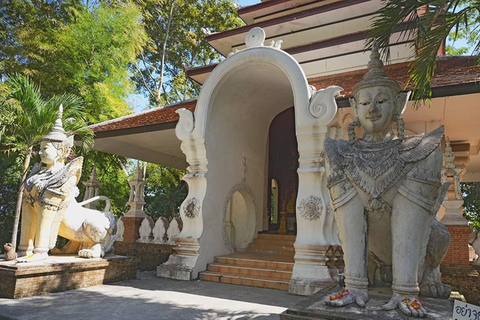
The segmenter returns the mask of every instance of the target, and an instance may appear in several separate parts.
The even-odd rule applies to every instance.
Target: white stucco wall
[[[212,261],[215,255],[230,253],[230,249],[225,240],[220,242],[218,235],[224,235],[223,229],[226,209],[230,198],[237,188],[243,188],[243,193],[248,193],[254,203],[255,221],[249,221],[247,216],[243,222],[240,217],[236,217],[237,222],[254,228],[246,228],[239,226],[239,229],[248,230],[249,235],[237,235],[247,241],[251,242],[257,231],[262,229],[264,203],[266,190],[268,159],[265,155],[267,151],[267,142],[270,123],[277,114],[293,105],[293,95],[290,83],[285,74],[279,69],[271,64],[265,63],[250,63],[233,70],[220,82],[212,96],[207,124],[205,139],[208,163],[208,171],[205,176],[208,182],[203,208],[204,227],[200,241],[200,256],[197,265],[200,270],[204,269],[207,263]],[[243,181],[244,164],[242,158],[246,159],[246,170],[245,181]]]

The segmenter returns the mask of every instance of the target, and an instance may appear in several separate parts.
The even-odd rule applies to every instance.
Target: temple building
[[[284,289],[296,294],[309,295],[334,280],[343,267],[340,244],[326,186],[326,168],[323,143],[326,137],[347,138],[347,127],[354,117],[348,99],[355,84],[360,82],[366,70],[370,52],[365,47],[372,19],[383,2],[379,0],[271,0],[239,9],[238,13],[247,25],[229,31],[207,35],[208,42],[226,58],[221,63],[191,68],[187,73],[191,79],[203,85],[200,97],[93,125],[95,136],[95,150],[187,170],[185,178],[190,190],[180,209],[183,226],[169,261],[158,267],[158,276],[187,280],[195,279],[200,275],[201,279]],[[444,179],[454,182],[438,215],[454,236],[444,264],[448,266],[469,266],[467,240],[470,230],[462,214],[462,202],[457,183],[480,181],[480,74],[473,57],[453,56],[439,56],[432,83],[433,95],[431,102],[415,110],[411,101],[403,115],[408,135],[427,133],[443,125],[448,142],[443,144],[445,151]],[[407,91],[409,63],[413,54],[409,39],[402,38],[400,31],[391,37],[390,59],[383,69]],[[127,215],[123,220],[126,236],[130,233],[132,242],[137,238],[141,218]],[[235,273],[242,273],[244,277],[234,277]]]

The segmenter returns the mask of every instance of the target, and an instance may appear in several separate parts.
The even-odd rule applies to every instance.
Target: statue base
[[[333,290],[332,287],[320,291],[293,307],[286,310],[280,316],[280,320],[304,320],[311,319],[334,320],[348,320],[353,319],[358,320],[362,319],[377,320],[389,319],[390,320],[410,320],[415,318],[404,316],[399,310],[385,311],[381,309],[381,306],[389,301],[391,294],[391,288],[371,288],[369,291],[370,299],[367,303],[367,308],[361,308],[354,304],[340,308],[330,307],[325,304],[325,300],[328,296],[339,292],[341,288],[337,286]],[[450,299],[436,299],[419,297],[423,304],[427,307],[428,317],[423,319],[435,320],[444,319],[452,319],[453,311],[453,301]]]
[[[104,258],[86,259],[71,255],[57,255],[49,256],[47,260],[25,263],[18,263],[14,261],[10,261],[0,260],[0,298],[19,298],[45,294],[93,286],[136,278],[138,259],[129,257],[114,255],[108,255]]]

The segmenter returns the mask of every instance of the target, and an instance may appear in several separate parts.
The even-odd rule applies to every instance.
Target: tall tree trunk
[[[32,154],[33,146],[30,146],[27,154],[24,161],[23,171],[20,184],[18,191],[17,203],[16,205],[15,216],[12,235],[11,241],[12,245],[12,248],[16,249],[18,229],[20,219],[22,203],[24,187],[24,183],[26,179],[27,173],[30,163]]]
[[[161,65],[160,78],[160,82],[157,89],[157,95],[156,100],[157,104],[159,104],[161,100],[161,95],[164,81],[165,63],[166,54],[168,38],[169,36],[171,24],[173,17],[173,13],[175,4],[175,0],[172,0],[168,20],[165,37],[163,44],[162,53]]]

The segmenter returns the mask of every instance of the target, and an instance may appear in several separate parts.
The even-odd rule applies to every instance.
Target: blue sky
[[[256,4],[256,3],[260,3],[262,1],[258,0],[240,0],[239,2],[242,7],[249,5]]]

